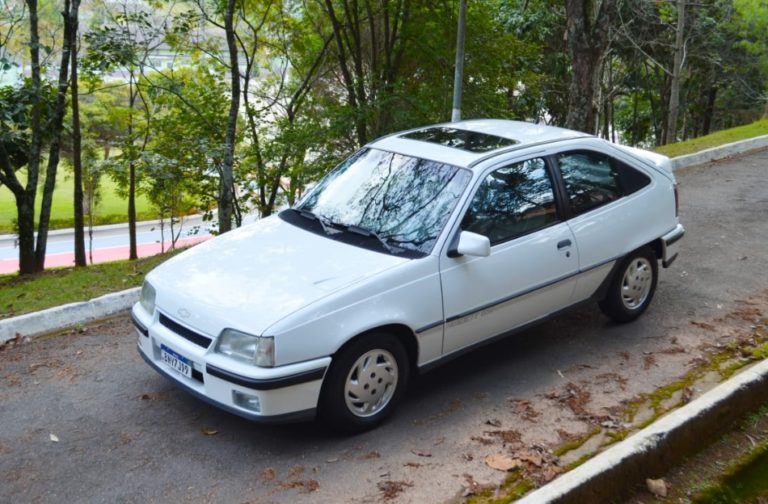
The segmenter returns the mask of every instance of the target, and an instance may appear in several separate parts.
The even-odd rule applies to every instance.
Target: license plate
[[[161,345],[161,357],[164,363],[177,372],[189,378],[192,376],[192,362],[188,359],[164,345]]]

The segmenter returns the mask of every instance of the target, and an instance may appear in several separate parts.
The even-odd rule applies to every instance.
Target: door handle
[[[569,239],[564,239],[566,240],[561,240],[557,245],[558,250],[560,250],[571,246],[572,244],[571,240]]]

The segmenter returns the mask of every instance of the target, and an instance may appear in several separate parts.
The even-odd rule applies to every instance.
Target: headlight
[[[262,367],[274,367],[274,338],[272,337],[250,335],[233,329],[225,329],[221,334],[218,339],[215,349],[217,353],[223,354],[242,362]]]
[[[156,292],[154,288],[150,283],[145,280],[143,284],[140,296],[140,302],[142,306],[149,314],[153,314],[155,304]]]

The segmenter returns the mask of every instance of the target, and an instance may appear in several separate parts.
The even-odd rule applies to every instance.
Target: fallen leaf
[[[494,431],[484,431],[484,435],[491,437],[495,437],[501,439],[504,444],[515,444],[521,442],[521,435],[519,431],[513,430],[498,430]]]
[[[275,476],[275,470],[271,468],[266,468],[268,469],[264,469],[261,473],[261,476],[264,481],[270,481],[274,480]]]
[[[471,440],[478,442],[484,445],[490,445],[494,443],[494,441],[490,439],[479,436],[471,436]]]
[[[377,459],[381,457],[381,454],[377,451],[373,451],[369,452],[359,457],[359,458],[364,459],[369,459],[367,460],[373,459]]]
[[[549,466],[541,473],[540,477],[543,483],[547,483],[554,479],[558,475],[560,471],[557,467]]]
[[[500,420],[493,418],[495,419],[490,419],[486,420],[485,424],[495,427],[501,427],[502,424]]]
[[[413,482],[409,481],[382,481],[377,484],[378,489],[381,491],[384,500],[392,500],[405,490],[406,487],[413,487]]]
[[[643,362],[643,368],[646,370],[650,369],[650,367],[656,364],[656,360],[654,356],[651,354],[646,354],[648,355],[644,355]]]
[[[422,457],[433,457],[431,453],[432,452],[413,449],[410,451],[415,455]]]
[[[56,435],[52,433],[51,432],[50,437],[49,435],[51,441],[57,443],[60,441],[57,435]]]
[[[465,497],[469,497],[480,493],[486,490],[494,488],[494,486],[490,484],[477,482],[472,475],[466,473],[463,475],[466,482],[462,496]]]
[[[543,460],[541,454],[535,452],[529,451],[523,451],[516,454],[520,460],[528,462],[538,467],[541,467]]]
[[[532,422],[541,415],[534,409],[529,400],[515,399],[510,399],[510,402],[515,413],[520,416],[524,419]]]
[[[503,454],[488,454],[484,460],[486,465],[494,469],[506,472],[518,467],[522,467],[522,461],[515,459]]]
[[[685,404],[689,403],[693,397],[694,393],[694,392],[693,388],[689,387],[685,387],[683,390],[681,400],[682,403]]]
[[[315,480],[291,480],[280,484],[280,488],[285,489],[299,489],[303,493],[310,493],[318,490],[320,487],[319,483]]]
[[[202,430],[202,433],[207,436],[213,436],[217,434],[218,434],[219,431],[215,429],[206,427],[205,426]]]
[[[667,482],[663,479],[652,479],[648,478],[650,479],[646,479],[646,484],[649,491],[653,494],[659,497],[667,497]]]

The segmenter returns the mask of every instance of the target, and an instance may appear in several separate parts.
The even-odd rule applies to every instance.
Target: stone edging
[[[124,311],[131,307],[139,298],[140,288],[137,287],[105,295],[88,301],[72,303],[14,317],[0,320],[0,345],[18,336],[23,337],[33,337],[59,330],[77,326],[88,322],[109,317]]]
[[[548,484],[518,500],[517,504],[575,504],[593,502],[619,502],[631,495],[632,491],[647,478],[658,478],[689,454],[699,449],[709,440],[715,439],[735,421],[764,404],[768,399],[768,360],[764,360],[734,376],[690,403],[666,415],[649,426],[570,471]]]

